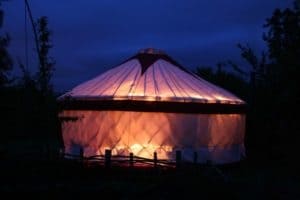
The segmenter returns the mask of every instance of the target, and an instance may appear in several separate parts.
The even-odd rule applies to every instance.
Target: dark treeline
[[[245,100],[248,104],[247,119],[246,146],[248,157],[252,159],[275,160],[281,159],[285,160],[296,156],[296,148],[299,143],[298,113],[300,82],[298,77],[300,70],[300,9],[296,6],[282,10],[276,9],[270,18],[266,19],[264,27],[266,32],[262,35],[268,49],[260,55],[256,55],[249,45],[238,44],[238,47],[241,51],[241,55],[250,65],[250,74],[243,71],[243,67],[238,66],[231,61],[219,63],[216,70],[210,67],[198,67],[196,73],[202,77],[230,91]],[[57,115],[58,111],[56,103],[56,96],[51,84],[51,79],[55,64],[53,58],[49,57],[49,51],[52,47],[51,40],[51,32],[48,28],[48,22],[46,17],[41,17],[36,22],[36,26],[38,38],[38,52],[39,66],[36,74],[31,74],[20,60],[17,65],[22,71],[22,77],[17,79],[8,75],[12,68],[16,65],[7,50],[11,41],[8,34],[0,32],[0,89],[1,129],[0,144],[15,140],[40,141],[42,145],[49,146],[50,141],[62,146],[60,127]],[[224,69],[227,67],[233,68],[229,71]]]
[[[51,80],[54,69],[55,62],[49,55],[49,51],[52,47],[51,40],[51,32],[48,28],[48,18],[43,16],[38,19],[35,23],[35,27],[37,35],[37,42],[36,49],[38,61],[37,71],[34,75],[28,70],[29,66],[26,66],[20,59],[16,64],[10,55],[7,49],[10,44],[10,39],[9,34],[0,32],[0,93],[1,98],[0,102],[1,114],[0,120],[2,129],[0,139],[2,145],[17,141],[30,144],[36,144],[43,149],[48,149],[52,146],[60,147],[62,144],[60,133],[60,127],[57,115],[56,96],[52,87]],[[21,78],[12,77],[9,72],[17,65],[22,72]],[[0,151],[10,151],[1,148]],[[22,151],[22,146],[19,150]]]
[[[268,48],[258,56],[248,44],[244,45],[238,44],[242,57],[246,60],[250,67],[250,74],[246,73],[239,67],[230,61],[219,63],[216,70],[210,67],[201,67],[197,68],[196,73],[206,79],[229,90],[246,101],[248,105],[246,139],[246,146],[249,158],[259,159],[272,161],[287,160],[297,157],[296,149],[299,144],[299,114],[298,109],[300,97],[300,81],[299,77],[300,71],[300,13],[299,4],[295,3],[294,7],[282,10],[276,9],[271,17],[265,20],[263,38]],[[230,71],[223,69],[230,67]]]

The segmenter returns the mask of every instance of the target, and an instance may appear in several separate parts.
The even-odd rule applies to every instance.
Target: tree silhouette
[[[256,56],[254,52],[249,45],[238,45],[241,51],[241,55],[251,66],[251,71],[250,92],[251,90],[250,109],[248,116],[250,127],[250,146],[255,146],[257,153],[260,155],[263,149],[268,149],[267,153],[273,158],[287,158],[295,151],[294,147],[297,146],[296,142],[299,138],[297,131],[299,120],[297,108],[300,102],[300,80],[298,76],[300,72],[300,10],[295,2],[294,8],[288,8],[283,10],[277,9],[273,12],[272,16],[266,20],[264,27],[268,31],[263,34],[263,38],[267,45],[267,51],[263,52],[261,57]]]
[[[294,3],[294,7],[281,10],[277,8],[269,19],[268,17],[264,26],[266,31],[263,35],[263,39],[266,43],[267,49],[258,57],[249,44],[244,45],[240,44],[237,45],[241,52],[241,57],[249,63],[250,71],[248,75],[231,61],[223,62],[217,64],[216,70],[210,67],[202,67],[196,69],[196,74],[232,92],[248,102],[247,123],[246,144],[248,153],[248,157],[276,160],[286,160],[292,156],[296,156],[292,153],[298,151],[294,148],[298,146],[299,136],[298,132],[299,116],[300,92],[300,81],[299,77],[300,71],[300,16],[299,1]],[[237,73],[223,69],[229,66]],[[245,78],[245,75],[250,79],[248,83]]]
[[[10,82],[7,74],[13,67],[13,62],[7,50],[7,48],[9,45],[10,39],[7,33],[5,36],[0,36],[0,87]]]
[[[48,27],[48,18],[44,16],[37,20],[38,30],[39,53],[40,59],[40,63],[39,70],[37,75],[38,79],[37,80],[38,86],[41,92],[45,95],[53,92],[52,90],[51,79],[53,74],[55,62],[53,58],[49,56],[49,51],[52,47],[52,44],[50,40],[51,32]]]
[[[7,50],[8,47],[10,43],[10,38],[8,34],[4,34],[6,35],[0,35],[0,87],[2,87],[8,83],[11,82],[8,77],[8,74],[7,74],[13,67],[13,61]],[[3,24],[4,12],[1,8],[1,0],[0,3],[0,29],[1,29]]]
[[[243,99],[246,100],[248,99],[248,84],[246,80],[242,77],[243,72],[239,72],[235,73],[223,69],[223,68],[230,67],[236,67],[236,66],[233,62],[229,61],[227,62],[221,62],[217,64],[217,68],[215,71],[212,67],[206,66],[201,66],[196,68],[195,73],[202,78],[215,84],[233,93]]]
[[[300,70],[300,12],[299,8],[295,3],[294,9],[289,8],[282,11],[278,9],[274,11],[273,16],[267,20],[265,27],[269,29],[267,33],[265,33],[263,38],[266,42],[268,46],[268,56],[270,61],[267,67],[266,78],[271,87],[273,93],[277,95],[276,102],[281,114],[298,115],[291,108],[297,106],[299,102],[300,94],[299,86],[300,82],[298,77]],[[285,112],[289,109],[289,113]]]

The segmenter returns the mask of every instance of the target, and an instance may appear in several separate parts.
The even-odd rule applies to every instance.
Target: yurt
[[[181,159],[188,162],[193,160],[196,153],[198,163],[212,162],[218,164],[229,163],[239,161],[244,157],[245,151],[244,145],[245,123],[245,102],[228,91],[205,80],[191,72],[160,50],[146,49],[139,52],[119,65],[75,87],[58,98],[61,109],[59,116],[61,120],[62,134],[66,154],[79,155],[81,151],[85,156],[104,155],[106,149],[110,149],[113,155],[128,155],[132,153],[136,156],[147,158],[152,158],[155,151],[158,158],[173,161],[175,161],[176,152],[181,151]]]

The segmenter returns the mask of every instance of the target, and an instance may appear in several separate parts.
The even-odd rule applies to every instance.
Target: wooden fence
[[[79,155],[67,154],[63,152],[61,152],[61,157],[66,158],[73,159],[84,162],[90,164],[94,163],[95,164],[99,165],[103,165],[107,168],[111,167],[112,166],[127,166],[131,167],[140,166],[153,166],[154,168],[159,167],[163,167],[180,168],[183,164],[187,164],[182,160],[182,152],[179,150],[176,151],[176,156],[175,160],[158,159],[157,154],[155,151],[153,154],[153,158],[145,158],[137,156],[136,156],[132,153],[131,152],[128,156],[120,155],[112,155],[112,151],[110,149],[106,149],[104,155],[98,155],[86,157],[83,155],[83,151],[81,150]],[[193,162],[189,162],[189,164],[195,164],[196,166],[198,159],[198,153],[194,151]]]

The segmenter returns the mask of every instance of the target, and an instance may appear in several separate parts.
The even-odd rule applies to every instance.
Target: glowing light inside
[[[60,97],[62,99],[67,96],[75,98],[87,98],[118,100],[131,100],[154,101],[190,102],[211,103],[220,103],[243,104],[244,102],[229,92],[202,79],[185,72],[168,62],[163,60],[158,60],[143,74],[141,74],[141,67],[139,61],[134,59],[110,70],[91,80],[81,84],[73,89],[68,93]]]
[[[84,148],[84,156],[104,155],[106,149],[110,149],[113,155],[118,155],[129,156],[130,152],[136,156],[153,159],[153,153],[156,152],[158,159],[174,159],[176,149],[190,149],[187,158],[192,160],[194,151],[199,148],[202,153],[200,159],[223,160],[227,161],[233,159],[238,160],[244,151],[243,147],[245,127],[245,115],[241,114],[195,114],[173,113],[147,112],[119,111],[64,111],[59,116],[84,116],[80,119],[63,121],[62,128],[64,144],[66,148],[65,152],[71,154],[78,154],[80,146]],[[235,145],[241,145],[237,147],[232,147]]]

